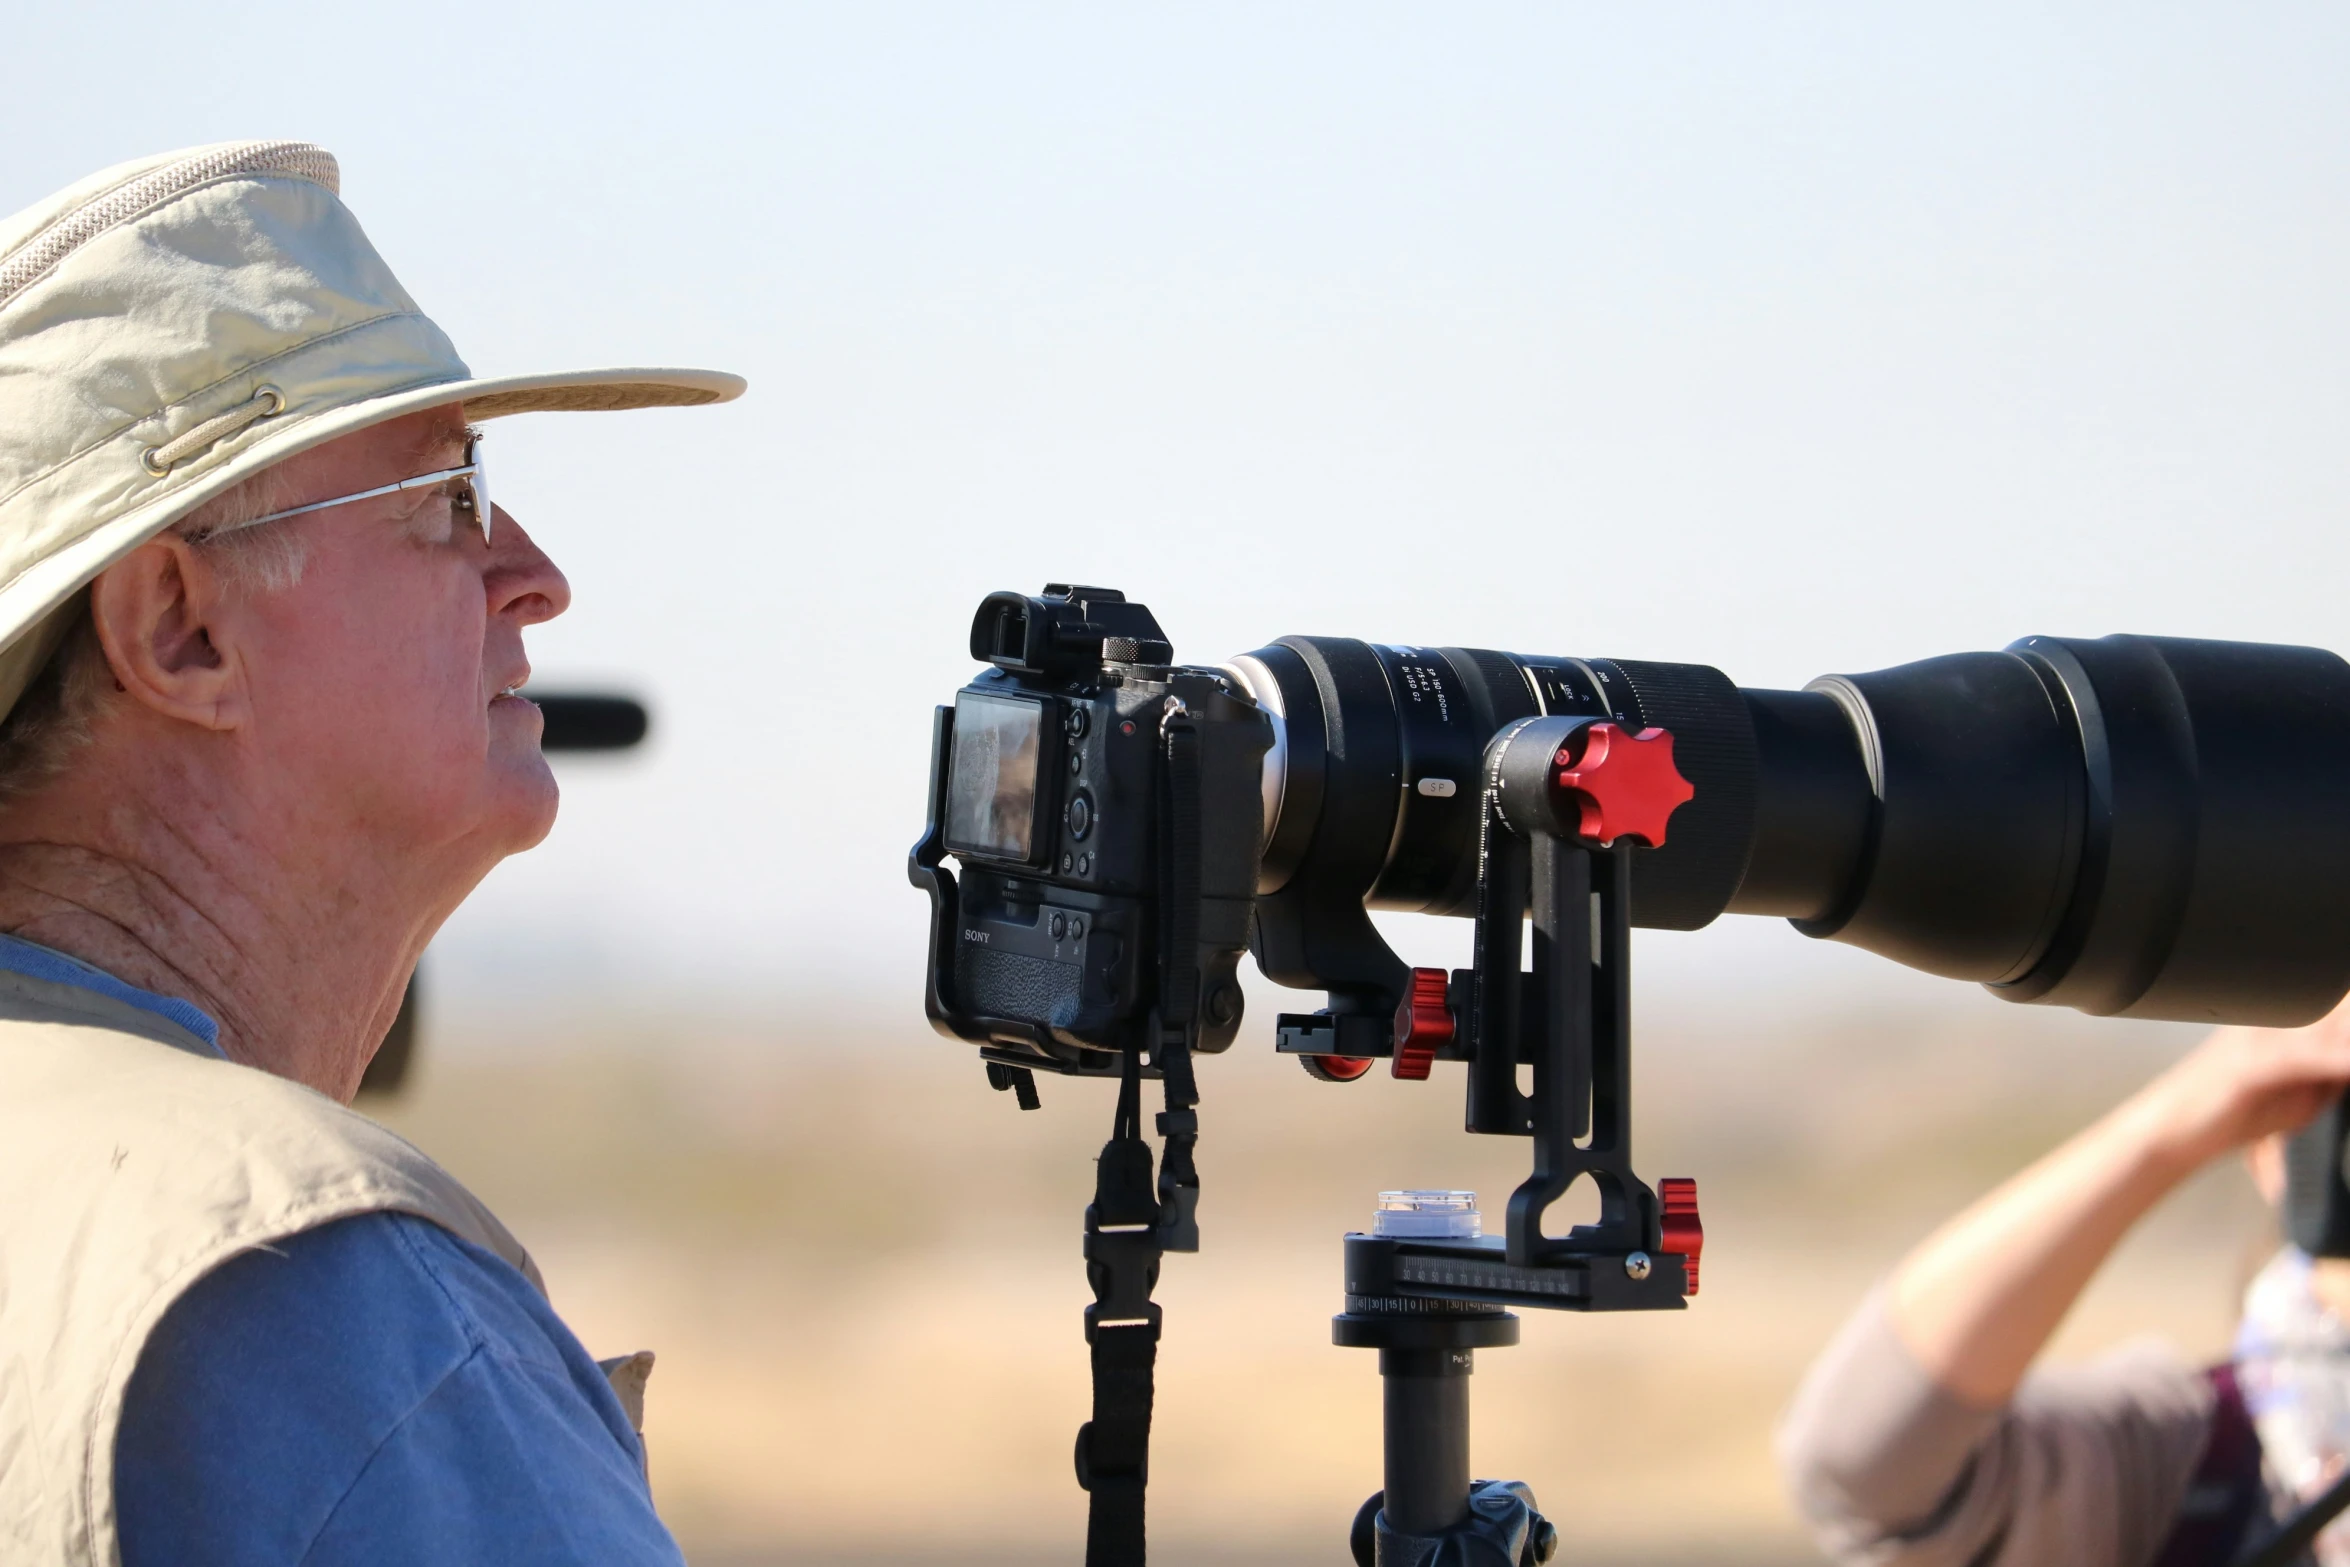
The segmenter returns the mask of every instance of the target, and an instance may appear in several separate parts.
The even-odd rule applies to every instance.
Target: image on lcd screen
[[[1036,813],[1042,705],[1034,702],[966,693],[957,698],[950,768],[945,836],[948,849],[1002,859],[1030,861]]]

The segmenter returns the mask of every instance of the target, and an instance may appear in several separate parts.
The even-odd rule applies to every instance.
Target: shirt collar
[[[10,935],[0,934],[0,970],[89,990],[160,1017],[196,1036],[214,1055],[226,1058],[219,1044],[219,1026],[212,1017],[189,1002],[135,987],[104,971],[61,952]]]

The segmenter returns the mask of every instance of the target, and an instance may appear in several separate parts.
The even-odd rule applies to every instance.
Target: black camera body
[[[934,1025],[980,1045],[991,1062],[1078,1075],[1115,1075],[1122,1050],[1154,1047],[1166,1028],[1187,1032],[1189,1048],[1213,1052],[1229,1047],[1243,1015],[1236,965],[1246,946],[1261,843],[1263,757],[1274,736],[1269,720],[1226,672],[1172,665],[1170,645],[1147,609],[1112,590],[1052,584],[1037,598],[1001,592],[983,602],[972,626],[972,655],[993,665],[936,715],[929,829],[915,859],[936,901],[927,1006]],[[962,861],[960,884],[935,871],[942,852]]]

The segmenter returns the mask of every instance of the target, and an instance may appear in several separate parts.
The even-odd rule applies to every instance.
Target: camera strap
[[[1162,885],[1167,888],[1162,991],[1154,1020],[1153,1062],[1161,1074],[1165,1107],[1156,1124],[1166,1146],[1158,1183],[1161,1239],[1165,1251],[1194,1252],[1198,1249],[1197,1208],[1199,1185],[1195,1162],[1198,1096],[1190,1058],[1199,1008],[1199,917],[1202,895],[1202,844],[1204,831],[1199,730],[1179,701],[1171,697],[1162,728],[1166,808],[1160,812]]]
[[[1085,1214],[1084,1254],[1095,1303],[1085,1309],[1085,1336],[1090,1347],[1093,1388],[1093,1416],[1078,1432],[1075,1455],[1078,1482],[1090,1495],[1086,1567],[1143,1567],[1145,1538],[1144,1501],[1156,1350],[1161,1328],[1161,1307],[1150,1299],[1162,1253],[1158,1230],[1159,1206],[1153,1194],[1151,1149],[1140,1135],[1140,1052],[1125,1051],[1114,1131],[1097,1161],[1096,1193]]]
[[[1124,1051],[1114,1129],[1097,1162],[1096,1193],[1086,1212],[1084,1252],[1095,1303],[1084,1313],[1093,1380],[1093,1417],[1080,1429],[1076,1445],[1076,1475],[1090,1495],[1086,1567],[1144,1567],[1146,1557],[1145,1498],[1156,1355],[1163,1309],[1150,1299],[1165,1251],[1197,1251],[1196,1086],[1190,1055],[1198,1008],[1198,909],[1201,887],[1201,793],[1198,731],[1180,702],[1171,698],[1161,726],[1166,795],[1160,817],[1162,988],[1149,1031],[1151,1062],[1161,1075],[1165,1107],[1155,1120],[1165,1145],[1154,1191],[1152,1150],[1141,1135],[1141,1050]]]

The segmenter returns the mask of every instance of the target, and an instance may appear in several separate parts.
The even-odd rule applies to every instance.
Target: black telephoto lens
[[[1926,972],[1981,982],[2001,996],[2106,1015],[2287,1026],[2322,1016],[2350,982],[2350,664],[2321,649],[2115,635],[2095,640],[2031,637],[2003,651],[1949,655],[1867,674],[1827,676],[1803,691],[1742,690],[1706,666],[1542,657],[1292,636],[1232,666],[1278,722],[1260,895],[1258,954],[1271,977],[1318,976],[1342,1005],[1347,984],[1393,986],[1395,960],[1373,961],[1358,929],[1364,905],[1465,915],[1474,884],[1482,746],[1502,724],[1540,712],[1667,728],[1697,797],[1674,816],[1663,848],[1635,851],[1633,921],[1647,927],[1693,929],[1726,912],[1785,916],[1806,934],[1851,943]]]

